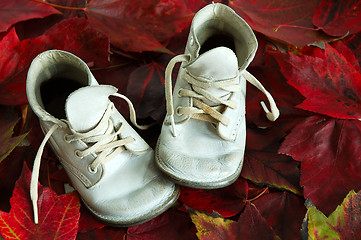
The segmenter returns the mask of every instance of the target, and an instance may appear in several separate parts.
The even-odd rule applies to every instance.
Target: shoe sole
[[[105,216],[92,209],[80,196],[80,198],[89,211],[93,214],[95,218],[104,223],[110,226],[117,227],[129,227],[141,224],[146,222],[160,215],[170,208],[177,200],[179,196],[180,192],[179,187],[175,186],[174,192],[168,200],[168,201],[164,203],[164,204],[153,210],[147,214],[137,218],[131,220],[125,221],[115,221],[111,220]]]
[[[185,179],[173,174],[168,170],[170,169],[166,162],[159,157],[158,148],[159,150],[159,139],[155,150],[155,161],[160,170],[165,174],[174,182],[180,185],[192,188],[205,189],[213,189],[222,188],[230,185],[236,181],[240,175],[243,165],[244,157],[242,158],[238,167],[235,173],[222,180],[211,182],[198,182]]]

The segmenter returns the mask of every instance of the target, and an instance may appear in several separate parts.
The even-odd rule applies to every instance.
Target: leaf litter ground
[[[191,19],[198,10],[210,2],[201,0],[102,1],[68,0],[5,0],[0,3],[0,106],[0,186],[2,193],[0,204],[0,235],[6,239],[229,239],[351,239],[359,239],[361,226],[360,215],[361,166],[360,151],[361,127],[360,123],[361,85],[360,65],[361,59],[361,23],[360,19],[361,1],[302,0],[248,1],[237,0],[224,1],[249,23],[256,32],[260,44],[254,61],[249,69],[273,95],[281,112],[281,117],[274,123],[267,122],[258,103],[266,99],[251,86],[247,86],[247,143],[243,169],[240,178],[229,187],[215,190],[197,190],[183,187],[177,204],[165,213],[146,223],[128,228],[113,228],[100,223],[81,205],[76,192],[65,194],[64,184],[68,185],[69,181],[64,171],[58,169],[58,161],[50,149],[45,149],[40,176],[40,225],[33,225],[29,193],[30,169],[37,149],[43,137],[36,117],[28,110],[25,89],[26,72],[33,58],[41,52],[50,49],[61,49],[72,52],[85,60],[100,83],[114,85],[134,102],[140,121],[157,123],[154,128],[140,133],[153,148],[165,113],[164,86],[164,68],[172,56],[183,52]],[[124,115],[128,115],[124,103],[116,102],[117,107]]]

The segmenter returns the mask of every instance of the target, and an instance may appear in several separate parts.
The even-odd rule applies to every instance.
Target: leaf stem
[[[47,5],[53,7],[66,10],[82,11],[86,11],[86,8],[71,7],[67,6],[63,6],[55,4],[40,0],[30,0],[32,1]]]
[[[253,198],[251,199],[247,199],[246,202],[251,202],[257,199],[263,195],[268,189],[270,187],[266,187],[263,191]]]
[[[320,30],[320,28],[312,28],[300,26],[292,25],[280,24],[282,25],[279,25],[272,30],[275,32],[277,32],[280,28],[285,27],[294,28],[303,29],[307,30],[316,31]]]

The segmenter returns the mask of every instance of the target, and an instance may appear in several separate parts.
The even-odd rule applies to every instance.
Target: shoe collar
[[[257,40],[252,30],[248,24],[228,6],[220,3],[212,3],[199,10],[194,17],[191,25],[185,53],[190,55],[190,63],[199,57],[199,53],[202,43],[212,35],[218,32],[222,32],[233,37],[235,44],[239,67],[240,72],[246,69],[254,57],[258,46]]]

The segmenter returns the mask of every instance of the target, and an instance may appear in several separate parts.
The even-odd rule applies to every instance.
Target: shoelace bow
[[[231,100],[227,100],[228,94],[223,97],[217,97],[212,95],[207,89],[214,88],[225,90],[231,93],[240,91],[241,89],[239,83],[239,75],[234,78],[221,80],[213,82],[205,81],[201,77],[193,76],[186,72],[181,77],[192,86],[192,90],[184,89],[179,89],[179,95],[182,97],[191,97],[193,106],[189,107],[177,107],[176,111],[179,114],[183,114],[190,115],[190,117],[213,123],[219,122],[225,125],[228,125],[230,121],[227,117],[222,114],[225,107],[229,107],[233,109],[237,107],[237,103]],[[175,57],[168,63],[165,73],[165,90],[166,100],[167,116],[171,123],[173,136],[177,137],[176,126],[174,116],[175,112],[173,103],[172,82],[172,72],[175,64],[183,62],[188,62],[190,58],[186,53]],[[279,111],[272,96],[254,76],[245,70],[242,73],[243,77],[250,83],[256,87],[267,96],[271,110],[270,112],[262,100],[261,105],[266,114],[266,117],[271,121],[275,121],[279,115]],[[210,106],[205,103],[204,100],[214,103],[214,106]]]
[[[73,134],[65,135],[65,141],[69,142],[80,140],[89,145],[89,147],[81,151],[77,150],[75,153],[80,159],[91,154],[96,154],[96,157],[87,169],[91,172],[95,174],[99,165],[111,159],[121,152],[125,149],[124,145],[133,142],[135,139],[129,136],[123,139],[119,139],[118,135],[123,131],[123,123],[116,132],[114,129],[114,123],[110,118],[114,111],[114,104],[110,101],[102,118],[95,128],[85,133],[80,133],[73,130],[67,120],[61,120],[53,125],[46,134],[39,148],[34,161],[30,187],[30,196],[32,201],[34,216],[34,223],[38,224],[38,207],[37,203],[38,199],[38,183],[41,159],[44,148],[47,142],[55,131],[59,128],[69,128]],[[116,93],[111,95],[124,99],[128,104],[130,112],[130,120],[138,129],[147,129],[150,125],[143,126],[136,123],[136,115],[134,107],[130,100],[122,94]]]

